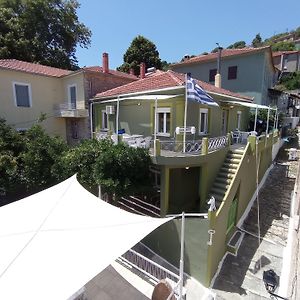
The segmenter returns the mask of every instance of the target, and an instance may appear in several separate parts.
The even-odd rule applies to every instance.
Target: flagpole
[[[156,146],[157,130],[157,96],[155,99],[154,117],[154,156],[156,156]]]
[[[183,144],[183,153],[185,153],[186,149],[186,131],[187,115],[187,74],[185,74],[185,83],[186,87],[185,92],[185,102],[184,119],[184,127]]]

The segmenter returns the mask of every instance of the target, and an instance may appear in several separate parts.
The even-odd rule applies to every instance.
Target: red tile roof
[[[48,76],[55,77],[61,77],[70,74],[72,71],[42,65],[34,63],[31,63],[14,59],[1,59],[0,62],[0,68],[25,72],[35,74]]]
[[[101,98],[139,92],[143,92],[162,89],[166,88],[170,88],[180,86],[184,86],[185,82],[185,75],[170,70],[166,72],[160,71],[154,74],[152,74],[143,79],[138,80],[122,86],[117,87],[113,89],[97,94],[94,98]],[[198,84],[205,90],[208,92],[217,93],[225,96],[229,96],[239,98],[246,101],[251,101],[252,98],[235,93],[222,88],[215,87],[215,86],[205,82],[197,80]]]
[[[103,72],[102,67],[97,66],[85,67],[77,71],[74,71],[57,68],[52,67],[29,62],[21,61],[14,59],[0,59],[0,68],[12,70],[25,72],[34,74],[47,76],[54,77],[62,77],[78,71],[83,70],[94,72]],[[122,77],[133,79],[137,79],[137,77],[129,74],[114,70],[109,70],[109,74],[117,76]]]
[[[139,79],[135,76],[130,74],[115,70],[111,70],[110,68],[109,73],[109,74],[117,76],[122,77],[133,79]],[[92,66],[88,67],[83,67],[82,69],[86,71],[97,72],[103,72],[103,68],[100,66]]]
[[[274,52],[272,53],[273,57],[281,56],[283,54],[291,54],[300,53],[300,51],[294,50],[292,51],[280,51]]]
[[[268,46],[264,47],[262,47],[256,48],[248,47],[240,49],[223,49],[221,53],[221,58],[246,54],[254,53],[262,51],[271,48]],[[186,60],[185,61],[173,64],[173,66],[183,65],[195,63],[199,63],[214,60],[216,60],[218,56],[218,53],[208,53],[210,54],[196,56]]]

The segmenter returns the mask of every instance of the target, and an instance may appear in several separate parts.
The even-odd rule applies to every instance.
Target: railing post
[[[256,141],[257,137],[255,136],[249,136],[248,139],[249,142],[251,147],[252,152],[256,151],[255,150],[256,145]]]
[[[230,146],[232,141],[231,140],[231,134],[229,133],[227,133],[228,145],[227,144],[228,148]]]
[[[206,137],[205,136],[202,140],[202,155],[207,155],[208,153],[208,138]]]

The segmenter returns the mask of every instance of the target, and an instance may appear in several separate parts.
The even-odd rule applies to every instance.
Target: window
[[[208,132],[208,109],[204,108],[202,108],[200,109],[199,126],[199,133],[200,135],[209,133]]]
[[[31,107],[32,100],[31,99],[31,88],[30,84],[13,82],[13,91],[14,95],[15,103],[17,107]]]
[[[71,106],[71,109],[76,109],[77,92],[76,85],[74,84],[75,85],[70,85],[68,86],[69,90],[68,97],[69,95],[69,102]]]
[[[241,124],[241,118],[242,112],[241,111],[237,111],[237,127],[235,127],[239,130],[240,130]]]
[[[164,135],[169,136],[170,134],[170,108],[158,108],[157,111],[157,133],[161,135]]]
[[[228,80],[236,79],[237,77],[237,66],[230,66],[232,67],[228,67]]]
[[[108,129],[108,113],[107,115],[106,110],[102,110],[102,129]]]
[[[217,69],[213,69],[209,70],[209,82],[214,82],[215,81],[215,77],[217,73]]]

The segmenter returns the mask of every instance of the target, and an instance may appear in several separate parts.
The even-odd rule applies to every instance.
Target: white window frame
[[[237,129],[240,130],[241,124],[242,111],[237,111]]]
[[[75,103],[75,110],[77,107],[78,94],[77,91],[77,84],[70,84],[67,86],[68,90],[68,102],[71,108],[71,88],[74,87],[75,87],[76,100]]]
[[[199,135],[204,135],[208,134],[208,118],[209,110],[206,108],[200,108],[199,115]],[[205,131],[201,131],[201,120],[202,122],[201,117],[202,113],[206,114],[205,115],[204,130]]]
[[[21,108],[29,108],[32,107],[32,96],[31,85],[30,83],[18,82],[14,81],[12,82],[13,88],[13,94],[15,106]],[[16,87],[14,86],[19,85],[26,86],[28,87],[29,99],[29,105],[28,107],[26,106],[18,106],[16,92]]]
[[[167,113],[169,113],[170,115],[170,129],[171,131],[171,108],[169,107],[161,107],[157,108],[156,116],[157,126],[157,135],[160,136],[165,136],[169,137],[170,136],[170,132],[167,132]],[[159,130],[159,114],[163,114],[163,130],[161,133]]]
[[[106,109],[103,109],[101,112],[101,129],[108,130],[108,126],[109,122],[108,114],[106,113]],[[106,119],[107,127],[105,127],[105,121],[104,123],[105,117],[106,115]]]

